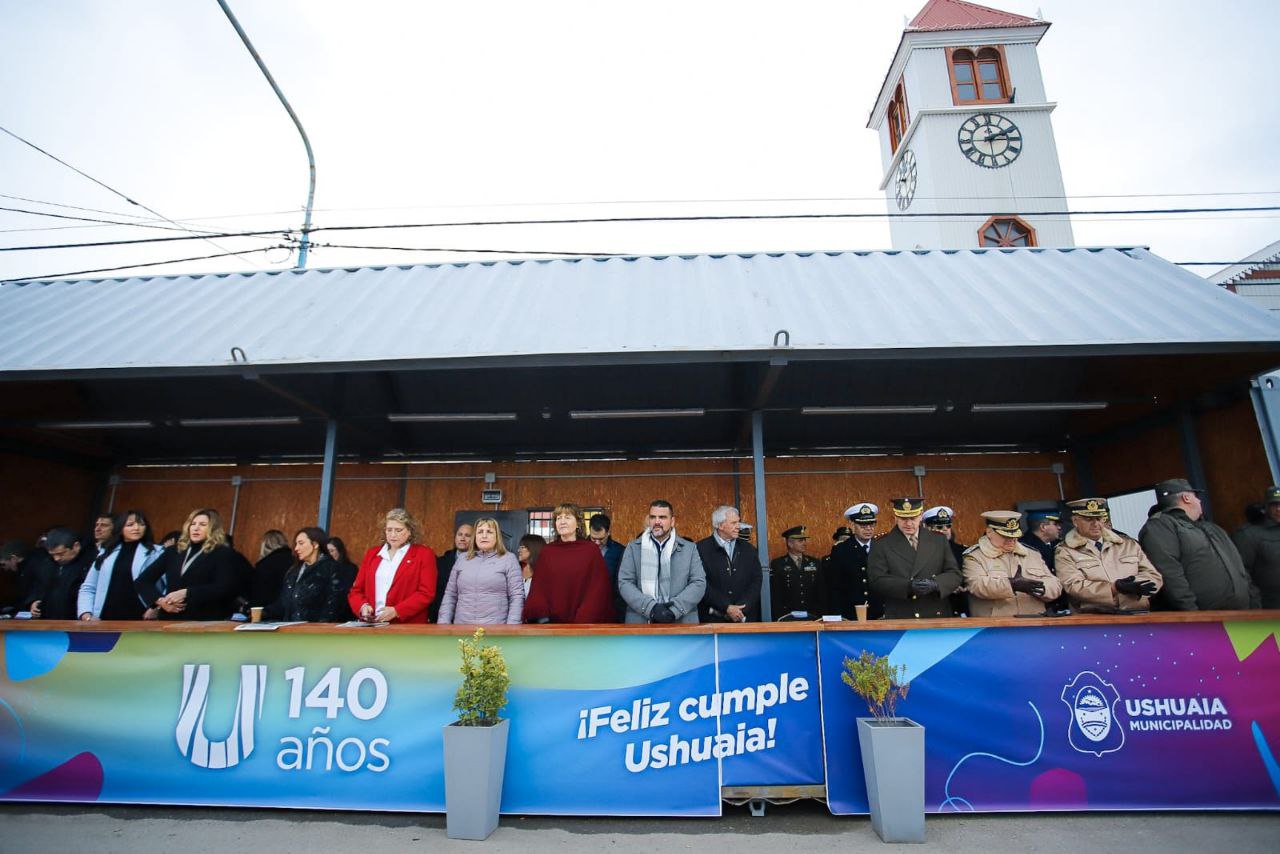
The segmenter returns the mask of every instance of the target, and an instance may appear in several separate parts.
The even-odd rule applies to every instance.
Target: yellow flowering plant
[[[507,690],[511,682],[500,647],[483,644],[485,633],[483,628],[477,628],[471,639],[462,638],[458,641],[463,663],[460,668],[463,679],[455,697],[453,707],[459,714],[458,726],[496,726],[500,721],[498,714],[507,703]]]
[[[895,666],[889,663],[888,656],[879,656],[864,649],[857,660],[846,656],[843,661],[844,670],[841,675],[841,680],[864,700],[874,718],[879,721],[896,719],[896,704],[907,697],[909,686],[905,665]]]

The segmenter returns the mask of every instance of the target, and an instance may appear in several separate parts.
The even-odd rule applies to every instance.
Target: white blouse
[[[391,558],[388,545],[384,544],[379,552],[380,562],[375,575],[375,592],[376,596],[374,606],[375,614],[383,609],[386,605],[386,599],[400,565],[409,548],[409,544],[402,546],[397,552],[394,558]]]

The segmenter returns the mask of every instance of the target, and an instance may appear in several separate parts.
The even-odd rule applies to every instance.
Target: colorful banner
[[[506,715],[512,720],[502,810],[507,813],[617,815],[718,815],[721,786],[822,785],[833,813],[868,811],[854,721],[866,708],[840,678],[843,658],[870,649],[906,666],[913,682],[900,712],[926,726],[926,806],[933,812],[1107,809],[1280,809],[1280,652],[1276,622],[1134,624],[932,629],[904,631],[846,630],[705,634],[532,635],[498,638],[513,678]],[[442,727],[451,722],[459,659],[455,637],[359,631],[344,634],[0,632],[0,799],[427,811],[444,809]]]
[[[868,807],[854,719],[867,716],[866,705],[841,681],[842,661],[867,649],[906,666],[912,685],[898,712],[926,727],[926,808],[933,812],[1179,809],[1280,809],[1280,652],[1275,639],[1280,622],[1144,623],[1072,626],[821,633],[820,642],[828,805],[836,814],[867,813]]]
[[[1,632],[4,670],[0,685],[0,799],[435,811],[444,810],[442,727],[455,719],[451,703],[459,681],[456,637],[360,632],[350,634]],[[822,782],[819,699],[814,632],[776,635],[547,635],[493,638],[502,648],[513,680],[505,715],[512,720],[502,808],[507,813],[621,815],[719,815],[721,783]]]

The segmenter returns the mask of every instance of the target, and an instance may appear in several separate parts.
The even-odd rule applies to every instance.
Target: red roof
[[[930,0],[910,23],[908,30],[933,31],[1018,27],[1044,25],[1043,21],[990,8],[961,0]]]

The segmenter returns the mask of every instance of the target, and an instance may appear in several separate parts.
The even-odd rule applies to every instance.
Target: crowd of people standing
[[[665,499],[650,503],[644,532],[624,544],[612,539],[609,516],[596,513],[586,525],[581,507],[567,502],[554,509],[551,540],[530,533],[508,544],[497,519],[486,516],[457,527],[451,548],[438,555],[422,541],[421,526],[403,507],[385,513],[379,542],[354,565],[342,540],[314,526],[299,528],[291,542],[278,529],[265,533],[254,565],[233,548],[216,509],[192,510],[181,528],[156,540],[146,513],[138,509],[96,519],[92,543],[65,526],[48,530],[41,548],[29,554],[12,542],[0,549],[0,608],[37,619],[120,620],[228,620],[258,616],[272,622],[497,624],[542,623],[656,624],[759,621],[764,574],[758,550],[743,536],[739,509],[723,504],[710,513],[710,535],[695,542],[677,534],[675,508]],[[1085,612],[1130,613],[1151,609],[1210,610],[1280,607],[1280,487],[1267,490],[1263,519],[1229,535],[1204,518],[1197,488],[1178,478],[1156,485],[1157,502],[1137,538],[1113,529],[1106,499],[1088,497],[1065,503],[1072,528],[1062,537],[1062,512],[993,510],[982,514],[984,533],[972,547],[955,543],[953,510],[912,496],[891,500],[893,528],[880,532],[878,504],[863,501],[848,508],[829,554],[820,561],[808,555],[809,529],[799,524],[781,533],[788,551],[768,565],[772,614],[783,619],[988,617]]]

